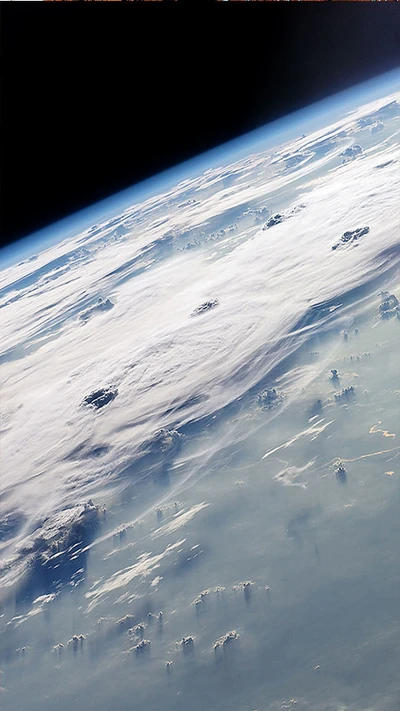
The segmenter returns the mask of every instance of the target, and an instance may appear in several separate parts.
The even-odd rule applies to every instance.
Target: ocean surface
[[[400,272],[400,92],[369,101],[309,134],[206,171],[0,271],[1,374],[0,581],[0,698],[3,709],[66,710],[75,705],[99,711],[115,708],[209,711],[397,711],[400,704],[399,651],[400,423]]]

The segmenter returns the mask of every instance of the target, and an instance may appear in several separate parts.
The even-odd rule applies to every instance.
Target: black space
[[[155,173],[267,122],[394,67],[400,64],[400,17],[397,4],[349,3],[187,4],[1,3],[2,105],[2,242],[12,241]]]

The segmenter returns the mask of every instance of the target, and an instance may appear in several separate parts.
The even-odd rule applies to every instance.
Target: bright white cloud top
[[[317,580],[321,546],[314,529],[311,560],[303,561],[307,522],[323,517],[325,550],[333,544],[345,510],[357,505],[360,511],[350,548],[361,538],[366,514],[379,517],[376,497],[383,496],[389,534],[395,515],[389,501],[400,491],[396,426],[399,405],[394,355],[400,327],[399,291],[393,281],[399,269],[400,94],[392,94],[364,104],[333,123],[293,140],[197,175],[27,259],[0,272],[1,365],[1,577],[8,635],[1,651],[7,665],[6,703],[20,703],[26,690],[14,685],[26,633],[25,666],[36,695],[32,708],[67,707],[70,697],[57,683],[45,701],[45,669],[55,664],[65,682],[73,672],[74,661],[59,663],[68,646],[83,655],[74,693],[85,683],[95,693],[93,708],[107,708],[129,697],[126,665],[151,650],[136,687],[137,698],[158,709],[172,675],[163,662],[176,653],[174,686],[162,708],[176,708],[176,693],[186,709],[231,708],[276,708],[325,708],[322,697],[345,708],[366,709],[361,692],[350,693],[341,675],[314,680],[322,666],[305,641],[304,649],[282,650],[283,608],[306,616]],[[342,501],[347,468],[358,457],[368,464],[382,456],[397,463],[382,465],[384,494],[364,478],[365,491],[357,490]],[[53,613],[62,646],[52,655],[34,626],[49,608]],[[111,648],[121,696],[101,692],[99,673]],[[146,622],[150,645],[140,644],[140,630],[119,638],[117,618],[134,610],[135,623]],[[262,662],[271,664],[270,636],[275,640],[279,671],[264,689]],[[302,552],[293,564],[298,588],[291,592],[287,539]],[[349,561],[342,570],[324,570],[324,581],[350,583]],[[221,640],[219,677],[208,652],[216,638]],[[249,672],[252,677],[231,693],[227,677]],[[91,639],[100,664],[95,674],[84,652]],[[268,613],[270,573],[276,580],[275,614]],[[313,682],[302,682],[299,658],[305,653]],[[371,553],[364,550],[354,568],[369,569]],[[83,627],[86,639],[74,640],[71,617]],[[289,686],[282,666],[292,658],[293,684]],[[331,665],[341,646],[332,629]],[[290,500],[275,492],[282,484],[293,488]],[[79,597],[79,604],[67,599],[66,585]],[[41,657],[37,667],[29,667],[28,654]],[[259,633],[259,621],[265,613],[266,637]],[[370,446],[371,437],[384,437],[381,447]],[[323,491],[325,476],[336,488]],[[103,614],[105,633],[95,622]],[[156,674],[151,694],[145,685]],[[207,693],[200,680],[211,677]],[[397,693],[389,679],[387,694]],[[378,399],[386,387],[385,404]],[[165,615],[156,619],[161,604]]]

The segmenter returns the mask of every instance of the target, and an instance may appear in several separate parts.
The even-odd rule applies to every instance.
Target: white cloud
[[[42,517],[103,490],[104,484],[134,462],[141,444],[161,428],[179,427],[218,410],[247,391],[335,314],[326,311],[306,328],[295,328],[314,304],[337,298],[385,271],[399,260],[398,253],[386,251],[398,246],[399,222],[398,204],[399,162],[398,134],[374,138],[366,131],[367,140],[382,142],[367,147],[359,159],[341,166],[340,152],[362,138],[351,134],[361,116],[377,110],[382,103],[376,102],[332,126],[278,148],[275,153],[257,154],[226,168],[212,170],[125,211],[114,224],[107,223],[101,233],[88,231],[40,253],[37,259],[0,272],[2,351],[2,493],[6,493],[9,510],[22,510],[27,521],[5,548],[8,557]],[[291,212],[291,218],[265,232],[256,224],[185,253],[176,250],[164,257],[162,237],[176,230],[207,230],[208,221],[234,208],[251,204],[270,207],[272,213],[291,211],[302,203],[305,209]],[[313,145],[328,135],[335,138],[328,150],[283,173],[272,158],[313,151]],[[97,388],[118,387],[118,397],[98,411],[80,407],[84,397]],[[332,252],[332,247],[346,231],[366,226],[371,230],[356,246]],[[115,306],[82,324],[78,315],[91,307],[101,295],[107,295]],[[219,300],[219,306],[194,319],[189,316],[198,305],[213,298]],[[80,461],[70,458],[70,452],[85,443]],[[83,456],[88,447],[101,450],[99,458]],[[115,226],[124,227],[122,238],[114,236]],[[222,185],[225,177],[232,178],[232,185]],[[31,275],[39,269],[40,279]]]

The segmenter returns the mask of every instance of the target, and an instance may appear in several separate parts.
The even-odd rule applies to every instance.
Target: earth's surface
[[[309,710],[396,711],[400,704],[399,507],[400,478],[398,349],[400,344],[399,272],[400,98],[394,84],[354,95],[351,110],[337,99],[333,118],[316,110],[309,116],[310,130],[289,121],[293,136],[284,142],[270,133],[238,158],[226,156],[222,166],[199,170],[149,197],[134,199],[113,218],[100,219],[0,271],[1,365],[1,582],[0,699],[3,710],[148,709],[198,711]]]

